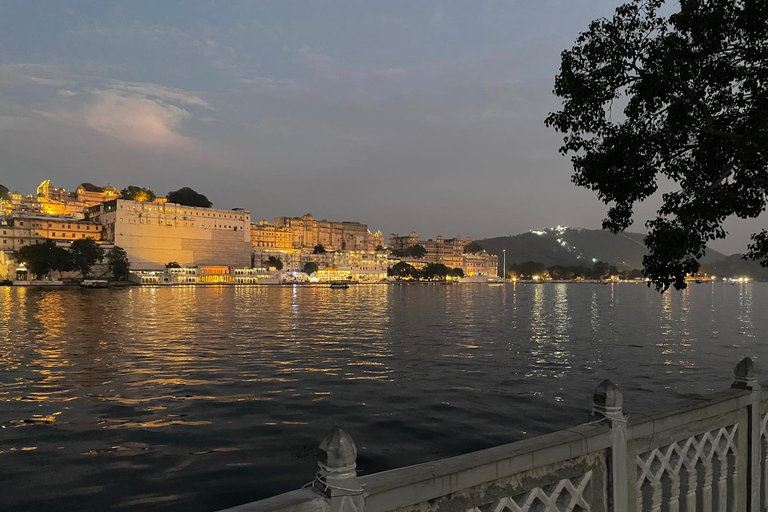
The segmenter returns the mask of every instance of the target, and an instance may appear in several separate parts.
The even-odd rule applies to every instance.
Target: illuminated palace
[[[4,214],[17,213],[29,213],[51,215],[62,215],[79,218],[83,218],[88,208],[109,200],[119,197],[119,191],[112,186],[98,187],[88,183],[84,183],[78,186],[75,191],[68,191],[63,188],[58,188],[51,186],[50,180],[45,180],[37,187],[36,195],[25,195],[15,192],[10,195],[10,200],[3,201],[2,208]]]
[[[403,251],[415,245],[422,245],[426,251],[425,257],[418,260],[411,258],[391,258],[395,261],[405,261],[418,267],[429,263],[442,264],[450,268],[461,268],[466,276],[479,275],[493,277],[498,277],[498,256],[489,254],[485,251],[476,254],[464,252],[464,247],[473,241],[470,237],[465,238],[457,237],[446,239],[442,236],[438,236],[435,240],[420,240],[416,232],[412,232],[408,235],[389,234],[389,251]]]
[[[291,233],[292,249],[311,249],[320,243],[327,250],[331,251],[340,250],[364,250],[371,251],[384,244],[380,232],[373,233],[368,230],[368,226],[359,222],[345,221],[340,222],[323,220],[317,220],[309,213],[300,217],[276,217],[273,226],[276,232]],[[257,231],[269,229],[270,225],[261,223],[254,226]]]
[[[104,239],[123,248],[127,253],[133,269],[161,269],[169,262],[174,261],[186,266],[205,265],[221,265],[241,268],[250,267],[252,248],[250,240],[250,213],[242,209],[225,210],[186,206],[173,203],[153,203],[117,199],[97,205],[89,209],[90,218],[104,226]]]

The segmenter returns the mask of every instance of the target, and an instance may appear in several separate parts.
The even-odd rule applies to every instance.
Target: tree
[[[571,49],[563,52],[554,92],[563,99],[562,111],[549,114],[545,123],[565,135],[561,153],[572,155],[574,184],[596,191],[598,198],[610,206],[602,227],[617,234],[631,225],[634,205],[657,193],[660,181],[674,188],[664,194],[656,218],[648,221],[645,243],[649,251],[643,261],[644,273],[662,293],[672,285],[677,289],[685,288],[685,275],[697,273],[708,242],[727,236],[723,224],[727,217],[754,218],[765,210],[768,191],[768,44],[768,3],[764,0],[679,0],[679,11],[665,17],[658,12],[664,0],[634,0],[617,8],[613,18],[593,21]],[[754,234],[747,255],[768,267],[768,231]],[[612,108],[623,104],[621,114]]]
[[[313,250],[313,254],[324,254],[327,252],[323,245],[322,244],[318,244],[314,246]]]
[[[544,263],[531,261],[527,261],[519,264],[510,265],[510,271],[524,279],[531,279],[535,274],[540,276],[548,270]]]
[[[317,263],[313,262],[307,262],[304,266],[303,268],[303,272],[307,274],[311,274],[317,272],[319,267],[318,267]]]
[[[174,261],[169,261],[165,266],[165,268],[181,268],[181,266],[178,262]]]
[[[54,242],[48,240],[45,244],[50,244],[48,255],[51,270],[59,272],[59,278],[63,280],[63,272],[68,272],[74,270],[74,259],[71,253],[64,248],[56,246]]]
[[[56,246],[52,240],[47,240],[41,244],[32,244],[24,246],[14,253],[14,260],[24,263],[29,272],[34,275],[36,279],[40,279],[51,272],[51,256],[52,248]]]
[[[5,186],[1,184],[0,185],[0,200],[9,200],[10,198],[10,190]]]
[[[450,273],[451,276],[458,278],[463,278],[464,276],[464,272],[462,268],[456,267],[457,268],[452,269]]]
[[[132,185],[125,188],[120,191],[120,198],[122,199],[138,201],[145,202],[152,202],[156,200],[156,195],[148,188],[144,188]]]
[[[413,278],[417,278],[418,272],[414,267],[407,263],[401,261],[390,268],[391,272],[388,271],[388,275],[394,276],[402,279]]]
[[[474,241],[464,245],[463,252],[466,254],[475,254],[480,253],[484,251],[484,249],[481,245]]]
[[[422,276],[426,279],[431,280],[433,279],[444,280],[451,271],[446,265],[438,263],[428,263],[422,271]]]
[[[409,248],[409,253],[411,257],[418,259],[422,259],[427,255],[427,250],[423,246],[419,244],[415,244]]]
[[[386,249],[383,247],[384,246],[380,244],[376,246],[374,250],[377,251],[383,251]]]
[[[279,258],[274,256],[270,256],[267,261],[267,266],[268,268],[272,268],[272,267],[279,271],[283,269],[283,264],[282,262]]]
[[[199,193],[188,187],[184,187],[178,190],[169,192],[167,195],[168,202],[189,206],[198,207],[210,208],[212,204],[205,195]]]
[[[593,270],[593,277],[596,279],[603,279],[609,275],[610,266],[607,262],[598,261],[594,263],[592,270]]]
[[[100,246],[91,238],[77,239],[70,245],[70,253],[73,259],[73,269],[79,271],[83,278],[88,278],[91,274],[91,267],[99,261],[103,260],[104,256],[104,249]]]
[[[390,252],[392,256],[400,258],[405,258],[410,256],[410,253],[409,248],[405,248],[407,249],[390,249]]]
[[[106,255],[109,270],[116,279],[121,280],[128,280],[130,269],[130,263],[126,251],[118,246],[114,246]]]
[[[89,182],[85,182],[80,185],[84,190],[85,190],[89,192],[96,192],[100,193],[104,191],[103,187],[100,187],[93,184]]]

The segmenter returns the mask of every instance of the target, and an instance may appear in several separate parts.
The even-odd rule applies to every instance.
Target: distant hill
[[[745,276],[760,281],[768,281],[768,268],[762,267],[758,262],[750,260],[744,260],[740,254],[734,254],[713,263],[703,264],[701,270],[713,275],[725,277],[738,277]]]
[[[643,242],[644,235],[639,233],[625,233],[614,235],[608,231],[558,227],[531,231],[523,234],[477,240],[489,253],[498,255],[501,264],[502,258],[502,250],[506,248],[506,260],[508,264],[529,261],[538,261],[550,266],[556,265],[573,266],[591,266],[593,261],[602,261],[615,265],[621,270],[642,268],[642,259],[646,252]],[[726,258],[726,256],[712,249],[708,249],[702,264],[713,264]]]

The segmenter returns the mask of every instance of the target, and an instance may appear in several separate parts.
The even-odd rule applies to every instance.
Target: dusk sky
[[[385,233],[416,231],[424,237],[463,235],[478,238],[513,234],[558,224],[598,229],[606,210],[593,193],[570,184],[570,161],[557,152],[562,137],[544,126],[544,117],[561,103],[551,92],[561,53],[594,18],[610,15],[620,2],[607,0],[405,1],[135,1],[0,1],[0,182],[13,190],[31,194],[40,181],[49,177],[55,186],[73,188],[85,180],[98,184],[150,186],[159,195],[187,185],[207,195],[218,208],[249,208],[255,220],[311,212],[318,218],[361,221]],[[742,251],[758,223],[729,223],[730,238],[714,247],[727,252]],[[644,231],[642,224],[658,203],[644,206],[632,231]]]

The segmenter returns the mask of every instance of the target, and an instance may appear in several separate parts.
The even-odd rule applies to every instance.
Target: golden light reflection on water
[[[453,428],[476,422],[485,433],[519,420],[519,411],[498,406],[526,394],[525,409],[550,422],[555,407],[576,407],[589,400],[594,378],[619,367],[623,382],[651,382],[657,388],[680,384],[663,370],[674,373],[696,368],[702,379],[689,379],[691,387],[727,371],[720,368],[739,344],[739,354],[761,353],[756,334],[768,331],[762,310],[768,294],[756,295],[757,285],[719,287],[715,296],[706,288],[692,288],[687,294],[646,295],[646,288],[626,285],[506,284],[501,287],[465,286],[358,286],[339,292],[321,287],[148,287],[98,291],[2,289],[0,300],[0,426],[8,437],[1,457],[29,468],[30,483],[0,471],[0,477],[24,490],[46,489],[45,471],[79,474],[85,457],[109,468],[109,476],[141,473],[154,482],[166,482],[168,474],[183,475],[239,467],[262,471],[279,449],[320,437],[328,422],[340,420],[372,435],[371,453],[387,453],[377,439],[400,423],[410,425],[394,437],[418,436],[418,446],[428,442],[433,427],[420,418]],[[82,476],[79,492],[104,496],[90,474]],[[217,459],[203,470],[192,459]],[[175,487],[161,496],[185,495]]]

